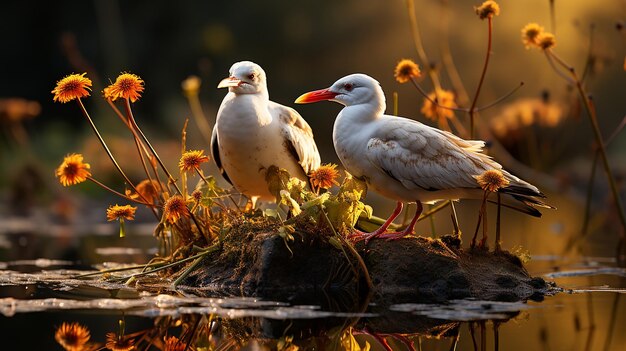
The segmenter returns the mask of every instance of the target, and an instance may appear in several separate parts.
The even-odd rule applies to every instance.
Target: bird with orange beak
[[[440,200],[469,198],[480,199],[485,194],[475,178],[489,170],[501,170],[507,185],[497,191],[506,196],[505,203],[525,213],[538,217],[542,215],[535,207],[552,207],[539,200],[545,197],[536,187],[503,170],[501,165],[482,152],[485,142],[476,140],[464,140],[452,134],[410,119],[384,114],[386,106],[383,90],[376,80],[364,74],[352,74],[338,80],[331,87],[303,94],[294,102],[302,104],[329,100],[345,105],[334,121],[333,141],[336,152],[347,171],[368,183],[371,188],[383,195],[397,201],[396,209],[380,228],[370,233],[357,232],[352,239],[369,241],[374,238],[398,239],[411,234],[423,208],[422,203],[432,203]],[[403,209],[403,202],[416,202],[417,210],[408,227],[402,232],[388,232],[388,227]]]

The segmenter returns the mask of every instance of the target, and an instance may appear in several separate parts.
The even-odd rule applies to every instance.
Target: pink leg
[[[383,238],[389,240],[394,240],[402,238],[413,233],[414,227],[422,212],[423,208],[421,202],[417,201],[417,207],[416,212],[413,218],[410,223],[405,230],[401,232],[389,233],[385,233],[378,236],[379,238]]]
[[[359,231],[355,231],[355,233],[351,234],[348,238],[354,242],[359,242],[357,241],[365,240],[365,245],[372,239],[382,234],[386,234],[386,232],[389,226],[393,221],[400,213],[403,207],[403,203],[398,201],[396,207],[394,211],[381,227],[373,232],[369,233]]]

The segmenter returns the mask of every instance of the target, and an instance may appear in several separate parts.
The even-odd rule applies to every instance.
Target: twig
[[[492,29],[493,25],[492,16],[487,17],[488,21],[488,40],[487,51],[483,68],[477,88],[469,110],[470,124],[470,138],[473,139],[474,137],[474,117],[476,104],[483,84],[490,58],[491,54],[492,42]]]

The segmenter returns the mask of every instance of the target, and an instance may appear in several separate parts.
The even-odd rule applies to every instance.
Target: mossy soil
[[[293,242],[278,234],[281,223],[274,221],[264,221],[253,223],[243,221],[233,226],[222,240],[222,249],[206,257],[196,270],[185,279],[184,285],[209,295],[246,296],[301,303],[311,302],[343,306],[342,310],[354,310],[365,295],[371,301],[426,303],[443,302],[455,299],[470,298],[501,301],[524,301],[528,299],[540,299],[552,289],[543,279],[531,277],[518,257],[505,251],[491,252],[485,249],[462,250],[459,240],[450,236],[435,239],[420,237],[409,237],[393,241],[373,240],[367,245],[361,242],[353,247],[362,259],[371,280],[369,285],[357,257],[345,245],[339,246],[328,228],[297,224]]]

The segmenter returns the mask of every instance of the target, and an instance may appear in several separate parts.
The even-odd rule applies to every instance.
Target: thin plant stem
[[[560,65],[569,72],[579,94],[591,123],[603,166],[608,180],[618,213],[623,230],[626,231],[626,219],[616,183],[614,177],[612,170],[610,166],[606,152],[606,146],[602,136],[600,130],[595,107],[592,100],[585,90],[580,79],[576,73],[575,69],[564,61],[550,49],[546,49],[545,51],[547,58],[553,58]]]
[[[468,112],[468,110],[464,108],[446,106],[440,105],[437,101],[437,99],[432,99],[417,83],[413,77],[410,77],[411,81],[414,86],[423,97],[424,97],[433,104],[440,108],[455,111],[464,112]]]
[[[108,191],[112,192],[112,193],[121,197],[129,201],[130,201],[143,205],[150,207],[154,207],[155,205],[134,199],[115,190],[111,188],[100,182],[92,177],[87,177],[88,180],[92,181],[92,182]]]
[[[440,48],[443,65],[447,72],[453,87],[457,93],[461,104],[465,105],[469,103],[469,97],[453,59],[450,48],[449,33],[449,14],[450,12],[448,0],[442,0],[442,15],[441,26],[443,41],[442,39]]]
[[[163,171],[164,171],[168,178],[168,182],[173,185],[176,189],[178,193],[182,195],[182,193],[178,187],[175,180],[167,168],[162,161],[158,154],[136,122],[131,108],[129,99],[125,99],[125,105],[128,116],[127,116],[132,127],[137,131],[152,153],[161,167]]]
[[[461,232],[460,227],[458,222],[458,218],[456,210],[454,203],[454,201],[450,201],[451,217],[453,225],[453,234],[459,238],[461,237]]]
[[[438,77],[436,72],[433,68],[431,63],[428,58],[423,46],[415,12],[415,6],[413,0],[406,0],[407,10],[411,27],[412,36],[417,53],[424,67],[428,67],[428,74],[436,91],[442,88]]]
[[[550,16],[551,32],[554,34],[556,34],[556,23],[555,4],[555,0],[549,0],[550,10]]]
[[[185,197],[176,183],[175,179],[172,176],[151,144],[148,139],[138,126],[133,115],[132,110],[130,104],[130,99],[126,98],[125,100],[126,104],[125,104],[128,115],[129,120],[133,128],[135,128],[139,133],[146,144],[149,148],[152,153],[159,163],[168,178],[168,182],[172,184],[181,196]],[[190,216],[197,228],[197,229],[204,238],[205,236],[199,222],[194,214],[190,212]]]
[[[592,23],[590,26],[589,40],[588,49],[588,53],[581,79],[584,83],[588,75],[588,74],[591,70],[593,62],[593,47],[594,31],[595,27]]]
[[[219,243],[212,246],[197,254],[179,260],[159,267],[152,270],[134,274],[128,276],[122,277],[113,278],[112,280],[127,280],[143,276],[150,274],[173,267],[182,263],[188,262],[204,256],[210,253],[217,251],[221,247]]]
[[[320,204],[318,207],[321,212],[323,217],[333,233],[334,237],[339,239],[343,243],[342,248],[343,251],[343,246],[347,247],[358,263],[364,276],[367,287],[369,291],[372,291],[373,285],[369,272],[362,258],[351,244],[347,242],[345,238],[337,233],[326,213]]]
[[[522,81],[519,85],[503,96],[488,104],[487,105],[475,108],[475,112],[480,112],[490,108],[498,104],[507,99],[515,93],[522,87],[526,84]]]
[[[152,178],[149,173],[146,167],[143,154],[150,158],[150,153],[142,142],[137,133],[130,122],[127,117],[124,116],[111,99],[105,99],[114,112],[122,121],[129,129],[133,135],[134,140],[146,174],[148,179],[152,182]],[[161,192],[165,192],[160,181],[158,178],[158,172],[154,164],[150,162],[154,174],[158,181],[158,185]]]
[[[186,94],[189,105],[195,122],[202,135],[206,141],[211,141],[211,128],[205,116],[197,93],[192,94]]]
[[[204,256],[200,256],[202,257],[195,258],[197,259],[187,268],[185,270],[180,276],[176,278],[176,280],[172,283],[171,287],[175,288],[197,267],[204,258]]]
[[[83,274],[71,277],[71,279],[78,279],[95,276],[110,273],[119,272],[138,269],[142,268],[143,269],[151,267],[158,267],[167,263],[161,262],[154,262],[156,263],[143,264],[117,268],[108,269],[90,273]]]
[[[497,252],[501,251],[501,243],[500,239],[501,231],[501,193],[497,191],[497,207],[496,228],[496,237],[495,241],[494,250]]]
[[[476,244],[476,240],[481,223],[485,214],[487,197],[489,192],[485,191],[484,192],[484,193],[480,208],[479,213],[478,219],[474,235],[471,241],[470,248],[474,248]],[[484,223],[483,226],[484,228]]]
[[[146,198],[142,194],[138,192],[134,184],[130,180],[119,165],[107,145],[94,123],[87,111],[81,99],[77,98],[78,103],[84,116],[85,116],[101,144],[110,159],[120,174],[131,188],[141,197],[144,202],[148,202]],[[151,208],[152,211],[158,220],[158,215],[155,209]]]
[[[488,21],[488,35],[487,52],[486,54],[482,72],[480,78],[472,103],[469,110],[470,124],[470,138],[474,139],[474,128],[475,120],[474,122],[475,114],[475,109],[480,92],[483,84],[490,58],[491,54],[492,42],[492,33],[493,25],[492,16],[487,17]]]
[[[599,155],[597,151],[595,151],[593,159],[591,169],[591,174],[590,174],[587,188],[585,204],[585,209],[583,223],[581,231],[581,236],[585,236],[588,232],[590,219],[591,215],[591,205],[594,185]]]

